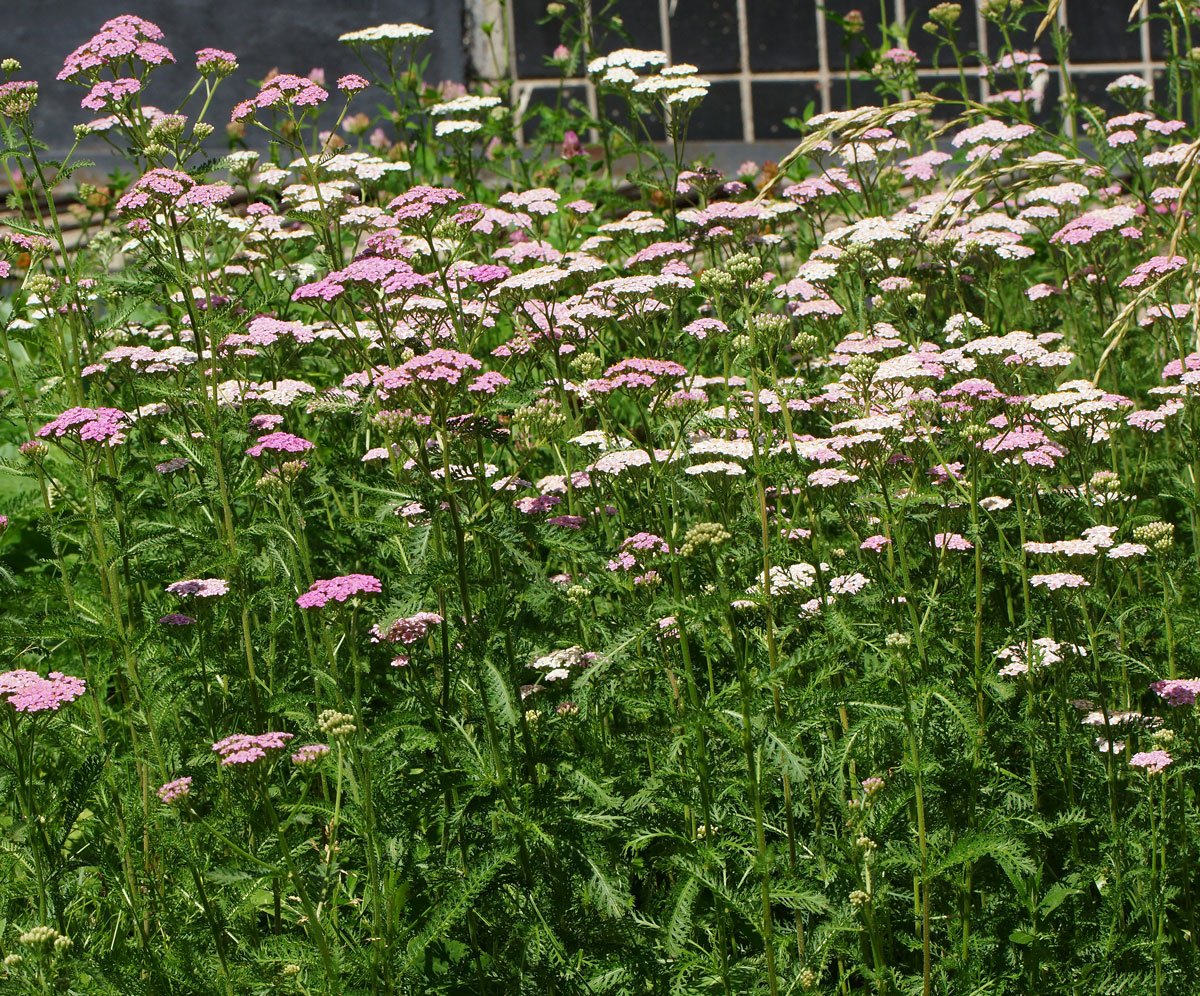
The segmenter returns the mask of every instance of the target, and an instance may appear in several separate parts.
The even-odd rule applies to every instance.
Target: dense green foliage
[[[905,27],[843,25],[880,104],[808,117],[792,157],[727,178],[692,160],[684,138],[709,84],[655,52],[594,53],[588,4],[558,5],[563,77],[586,73],[620,114],[598,120],[567,99],[517,119],[506,83],[472,95],[424,87],[420,27],[388,24],[344,37],[376,82],[275,76],[235,109],[223,158],[203,117],[217,84],[239,86],[233,54],[200,50],[192,120],[150,107],[155,67],[174,60],[152,23],[119,17],[69,57],[62,75],[102,117],[77,132],[105,138],[131,165],[103,186],[71,179],[79,160],[51,161],[29,122],[39,88],[0,62],[1,157],[13,190],[0,238],[0,511],[0,650],[0,989],[5,992],[413,994],[1192,993],[1197,965],[1197,568],[1200,564],[1200,383],[1193,9],[1172,2],[1144,13],[1171,46],[1164,92],[1123,76],[1096,108],[1067,93],[1043,107],[1050,70],[1028,51],[1046,8],[990,0],[984,7],[1006,48],[983,65],[986,104],[972,99],[980,57],[959,47],[956,4],[931,10],[938,88],[921,93]],[[1068,40],[1051,16],[1040,44],[1065,54]],[[272,139],[263,156],[241,145],[259,127]],[[46,195],[73,198],[68,229]]]

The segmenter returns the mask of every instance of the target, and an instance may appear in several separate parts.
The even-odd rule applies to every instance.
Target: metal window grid
[[[737,83],[741,123],[740,135],[730,134],[729,139],[750,144],[765,137],[755,134],[754,83],[803,83],[816,87],[822,112],[842,108],[840,88],[844,81],[844,67],[832,65],[824,3],[801,0],[777,0],[781,5],[796,4],[811,7],[817,52],[817,67],[803,70],[765,71],[752,69],[748,0],[735,0],[737,24],[737,71],[700,72],[713,83]],[[486,79],[507,75],[513,82],[513,104],[518,111],[527,109],[537,89],[562,86],[583,90],[590,112],[597,116],[599,109],[595,85],[585,75],[565,78],[550,75],[521,74],[518,63],[517,18],[512,0],[468,0],[468,9],[475,26],[469,35],[474,65]],[[1044,35],[1040,42],[1044,60],[1059,77],[1140,75],[1152,83],[1165,64],[1153,56],[1149,22],[1142,22],[1138,31],[1138,58],[1101,61],[1074,57],[1066,65],[1057,65],[1052,52],[1045,54],[1048,40]],[[672,19],[686,14],[689,0],[645,0],[658,6],[658,46],[672,59],[672,32],[682,30]],[[1063,0],[1057,14],[1058,24],[1069,29],[1072,10],[1081,18],[1096,17],[1093,0]],[[973,16],[978,50],[988,57],[988,35],[980,1],[965,5],[964,19]],[[489,21],[503,27],[504,51],[496,53],[477,27]],[[887,0],[895,23],[906,23],[913,0]],[[919,68],[920,76],[933,79],[957,77],[956,67],[927,68]],[[989,94],[987,80],[980,79],[980,94],[985,101]]]

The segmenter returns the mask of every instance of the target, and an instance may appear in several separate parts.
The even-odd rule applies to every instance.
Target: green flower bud
[[[793,348],[803,357],[811,355],[819,345],[819,339],[809,333],[801,332],[794,337],[792,341]]]
[[[709,269],[701,273],[697,278],[697,282],[701,290],[713,297],[721,297],[730,293],[737,287],[737,282],[731,274],[723,270],[715,269]]]
[[[732,536],[721,523],[707,522],[693,524],[687,531],[683,542],[680,547],[680,554],[685,558],[693,556],[700,549],[707,546],[715,549],[730,541]]]
[[[847,371],[852,379],[862,386],[869,386],[879,368],[879,362],[872,357],[865,355],[856,355],[847,365]]]
[[[329,709],[324,711],[318,716],[317,725],[322,734],[332,739],[343,739],[353,735],[358,730],[353,715],[341,713],[336,710]]]
[[[43,273],[30,273],[24,283],[24,288],[28,293],[36,295],[40,298],[44,298],[55,289],[56,281],[48,275]]]
[[[580,353],[573,357],[570,363],[570,368],[573,374],[585,380],[595,378],[603,368],[603,361],[594,353]]]
[[[932,22],[951,31],[962,14],[961,4],[944,2],[936,4],[929,12],[929,17]]]
[[[742,284],[747,284],[759,278],[762,274],[764,269],[762,261],[759,257],[749,253],[737,253],[726,261],[724,269],[732,275],[736,281]]]
[[[1163,553],[1168,551],[1173,547],[1175,528],[1173,524],[1160,521],[1156,521],[1135,528],[1133,532],[1134,538],[1137,542],[1144,544],[1156,552]]]

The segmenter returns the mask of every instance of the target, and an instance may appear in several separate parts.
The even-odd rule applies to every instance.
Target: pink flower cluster
[[[34,713],[58,710],[62,704],[72,702],[84,693],[86,686],[84,679],[58,672],[52,672],[45,678],[33,671],[18,669],[0,674],[0,692],[14,708],[18,712]]]
[[[668,542],[657,535],[646,532],[639,532],[627,538],[621,545],[622,550],[633,550],[655,554],[668,554],[670,550]]]
[[[1124,238],[1141,238],[1140,230],[1129,225],[1135,215],[1133,208],[1123,205],[1118,207],[1099,209],[1087,212],[1071,220],[1051,236],[1050,241],[1056,243],[1075,245],[1090,243],[1097,236],[1115,230]]]
[[[517,511],[527,515],[542,514],[562,502],[561,497],[554,495],[540,495],[536,496],[527,496],[514,500],[513,506]]]
[[[432,187],[427,185],[418,185],[391,200],[386,208],[398,222],[422,219],[430,215],[438,208],[464,199],[464,195],[453,188]]]
[[[372,642],[401,643],[410,646],[425,637],[431,627],[439,625],[444,621],[441,615],[431,612],[420,612],[410,617],[399,618],[382,630],[377,624],[371,627]]]
[[[510,379],[495,371],[488,371],[475,378],[468,386],[468,391],[472,393],[491,395],[512,383]]]
[[[347,283],[365,283],[377,285],[382,293],[389,294],[406,294],[432,284],[431,277],[415,272],[412,266],[403,260],[372,256],[365,256],[354,260],[342,270],[332,271],[320,279],[297,287],[292,294],[292,301],[319,299],[328,302],[336,299],[344,293]]]
[[[939,533],[935,535],[933,544],[935,548],[940,550],[963,551],[968,551],[973,549],[973,544],[957,533]]]
[[[34,81],[10,81],[0,85],[0,116],[15,118],[23,117],[31,111],[37,100],[39,89],[38,83]]]
[[[999,435],[984,440],[981,445],[984,450],[994,455],[1012,452],[1018,455],[1013,459],[1018,459],[1033,467],[1053,468],[1057,460],[1066,455],[1066,449],[1048,438],[1042,430],[1034,427],[1024,426],[1005,430]]]
[[[308,591],[297,598],[296,603],[303,609],[324,607],[331,600],[342,603],[354,595],[365,594],[376,594],[381,592],[381,583],[379,579],[370,575],[354,574],[313,582]]]
[[[1179,269],[1187,264],[1187,258],[1177,255],[1170,256],[1160,255],[1135,266],[1130,275],[1120,282],[1122,287],[1135,288],[1139,287],[1147,281],[1155,277],[1162,276]]]
[[[196,69],[203,74],[214,73],[223,76],[230,74],[237,68],[238,64],[236,55],[230,52],[210,47],[205,47],[195,52],[196,62]]]
[[[1173,759],[1169,753],[1160,749],[1151,751],[1145,751],[1134,754],[1129,761],[1130,766],[1142,768],[1150,774],[1157,774],[1173,763]]]
[[[655,387],[661,378],[668,378],[673,382],[687,374],[687,368],[673,361],[650,358],[631,357],[620,361],[607,369],[602,380],[589,381],[587,387],[591,390],[605,391],[619,388],[630,389]]]
[[[129,417],[122,410],[110,408],[96,408],[74,407],[65,411],[53,420],[39,428],[34,435],[38,437],[61,437],[70,433],[77,435],[82,440],[102,442],[111,447],[118,445],[125,440],[122,423]]]
[[[1200,679],[1164,679],[1152,683],[1150,687],[1159,697],[1173,707],[1193,705],[1200,690]]]
[[[186,173],[165,168],[155,168],[146,173],[133,183],[123,196],[117,202],[116,211],[118,215],[148,208],[159,207],[178,202],[182,198],[196,185],[196,181]]]
[[[99,32],[69,55],[56,78],[61,81],[71,79],[82,74],[94,79],[102,68],[115,69],[123,63],[131,65],[136,61],[152,67],[176,61],[170,51],[158,42],[163,36],[161,29],[153,23],[133,15],[121,15],[104,23]]]
[[[426,353],[415,356],[390,371],[375,384],[389,391],[418,384],[432,387],[443,386],[456,387],[466,371],[482,369],[480,361],[465,353],[443,348],[435,348]]]
[[[107,105],[119,102],[125,98],[141,91],[141,82],[134,78],[122,78],[112,81],[101,81],[95,84],[81,102],[81,106],[87,108],[98,111],[103,110]]]
[[[266,758],[269,751],[279,750],[284,748],[289,740],[293,739],[293,734],[282,732],[268,732],[259,735],[234,734],[212,745],[212,750],[220,756],[222,766],[249,765]]]
[[[301,747],[291,755],[291,759],[294,764],[301,766],[311,764],[330,754],[330,746],[323,744],[310,744]]]
[[[161,786],[156,793],[163,803],[171,805],[190,794],[193,779],[189,775],[169,782]]]
[[[361,76],[356,74],[350,74],[340,77],[337,81],[337,88],[342,91],[351,95],[362,91],[368,88],[369,82]]]
[[[246,449],[247,455],[257,458],[265,452],[294,453],[304,452],[314,448],[314,444],[303,438],[290,433],[277,431],[259,437],[256,444]]]
[[[1053,592],[1062,588],[1075,588],[1090,587],[1090,583],[1082,575],[1066,572],[1057,572],[1049,574],[1031,576],[1029,582],[1032,587],[1045,587]]]
[[[254,117],[257,110],[286,105],[304,108],[315,107],[327,100],[329,95],[327,91],[309,78],[288,74],[280,74],[265,82],[255,97],[238,103],[234,108],[231,117],[231,122],[240,122]]]

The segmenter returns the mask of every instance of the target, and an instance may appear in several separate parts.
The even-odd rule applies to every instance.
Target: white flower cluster
[[[410,22],[401,24],[387,23],[339,35],[339,41],[346,44],[385,42],[416,41],[433,35],[432,30]]]

